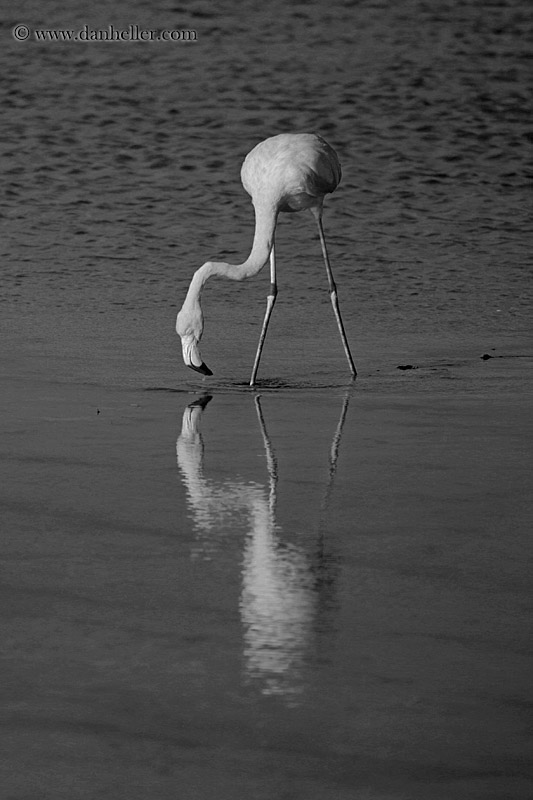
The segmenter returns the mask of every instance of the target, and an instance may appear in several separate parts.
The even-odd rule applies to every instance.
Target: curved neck
[[[238,280],[253,276],[259,272],[268,260],[274,241],[274,234],[277,222],[278,208],[274,205],[269,203],[259,204],[254,203],[255,217],[255,229],[253,242],[251,251],[248,257],[244,263],[235,267],[231,265],[226,266],[238,270],[240,276],[233,278]],[[232,278],[232,275],[228,274],[227,277]]]
[[[251,251],[247,259],[242,264],[234,265],[224,262],[207,262],[195,272],[191,281],[185,302],[191,302],[199,298],[202,289],[205,283],[210,277],[215,275],[225,277],[232,280],[243,280],[253,276],[259,272],[268,261],[273,244],[278,211],[277,205],[269,203],[254,203],[255,215],[255,232]]]

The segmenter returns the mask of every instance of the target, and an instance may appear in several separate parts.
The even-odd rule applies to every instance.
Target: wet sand
[[[155,385],[148,352],[140,355],[135,387],[116,380],[116,363],[103,340],[90,360],[68,358],[69,379],[53,374],[31,377],[30,343],[19,336],[19,350],[4,358],[2,437],[3,576],[1,609],[3,709],[0,782],[8,798],[190,798],[196,800],[289,797],[300,800],[374,798],[525,798],[530,796],[528,712],[532,665],[528,626],[531,501],[531,361],[523,358],[463,361],[362,375],[353,387],[273,387],[266,378],[257,393],[207,380],[202,389],[184,381]],[[54,356],[81,347],[70,339]]]

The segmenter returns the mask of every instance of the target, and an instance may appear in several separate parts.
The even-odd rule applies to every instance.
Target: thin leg
[[[311,207],[311,211],[317,223],[322,251],[328,277],[330,296],[333,309],[349,366],[352,375],[352,379],[356,377],[357,373],[350,350],[341,316],[338,302],[336,285],[333,276],[328,256],[322,222],[322,209]]]
[[[276,300],[277,290],[275,260],[274,246],[273,244],[270,254],[270,271],[271,281],[270,292],[267,298],[267,306],[262,328],[250,381],[250,386],[254,386],[264,343],[271,314]]]

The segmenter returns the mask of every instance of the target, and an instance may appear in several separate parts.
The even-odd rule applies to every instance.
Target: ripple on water
[[[207,21],[196,1],[183,14],[183,24],[199,30],[195,46],[89,45],[8,47],[0,56],[4,76],[0,97],[5,109],[5,201],[1,210],[9,223],[4,239],[0,302],[31,313],[31,309],[98,312],[118,302],[126,315],[157,306],[171,319],[195,268],[209,258],[244,259],[252,242],[253,212],[238,178],[244,154],[262,137],[283,130],[318,130],[336,147],[344,168],[339,190],[326,201],[326,231],[349,332],[363,319],[370,330],[387,326],[391,336],[403,331],[499,329],[526,324],[533,296],[527,175],[530,143],[528,55],[524,47],[526,6],[520,2],[430,4],[418,1],[386,10],[372,4],[335,3],[326,19],[319,5],[304,9],[275,1],[257,28],[243,20],[237,3],[226,4],[224,18]],[[302,215],[291,215],[278,228],[280,292],[310,315],[314,289],[323,285],[323,270],[312,224]],[[232,302],[236,287],[217,282],[217,301]],[[141,11],[159,25],[155,11]],[[103,0],[94,6],[106,16]],[[33,3],[36,21],[43,15]]]

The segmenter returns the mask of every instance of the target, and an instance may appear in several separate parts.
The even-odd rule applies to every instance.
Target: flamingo
[[[309,209],[316,221],[329,284],[330,298],[352,378],[357,374],[348,343],[340,312],[336,288],[327,251],[322,221],[324,195],[336,189],[341,177],[341,166],[334,150],[320,135],[308,133],[274,135],[257,144],[247,155],[241,169],[241,180],[244,188],[251,197],[255,212],[255,232],[251,251],[246,261],[237,265],[221,262],[207,261],[193,274],[184,303],[177,316],[176,330],[181,338],[184,363],[192,369],[205,375],[213,374],[200,355],[199,344],[203,331],[203,317],[200,301],[201,291],[206,281],[213,275],[240,281],[256,275],[270,258],[270,286],[265,314],[249,385],[254,386],[269,323],[277,295],[276,266],[274,246],[275,229],[279,212],[294,212]]]

